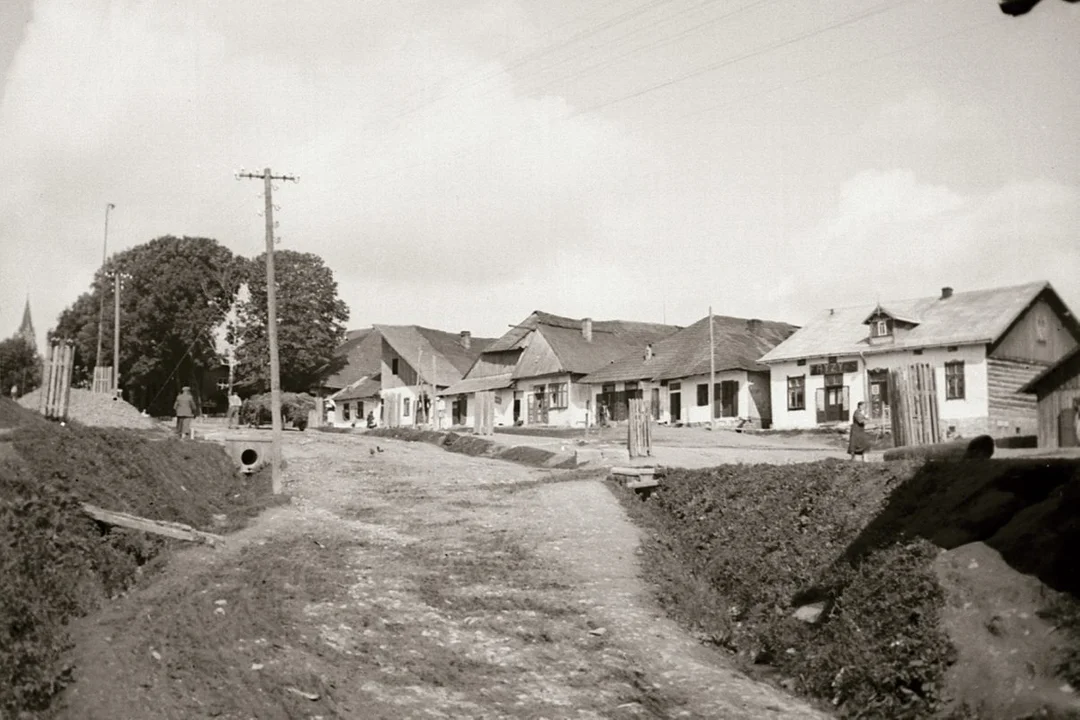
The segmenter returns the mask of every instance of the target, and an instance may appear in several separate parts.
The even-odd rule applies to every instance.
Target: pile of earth
[[[477,457],[488,457],[530,466],[569,469],[578,467],[574,456],[529,446],[521,446],[507,447],[496,442],[467,433],[448,432],[410,428],[382,428],[366,431],[366,434],[414,442],[428,442],[449,451]]]
[[[664,470],[661,485],[644,503],[631,491],[611,483],[631,515],[645,530],[643,573],[656,585],[660,603],[704,640],[730,650],[745,669],[816,700],[847,717],[921,717],[978,718],[1065,717],[1078,709],[1075,689],[1080,678],[1080,616],[1074,599],[1080,588],[1071,553],[1080,543],[1080,463],[1065,461],[996,460],[953,463],[861,463],[829,460],[793,465],[732,465],[700,470]]]
[[[164,425],[141,412],[129,403],[110,394],[93,392],[84,389],[72,388],[69,395],[68,418],[88,426],[99,427],[113,427],[146,430],[165,431]],[[24,408],[36,410],[41,402],[41,390],[37,389],[19,398],[18,402]]]
[[[0,548],[0,648],[0,718],[44,711],[74,670],[64,664],[68,647],[67,625],[72,619],[96,609],[103,601],[125,592],[159,566],[179,541],[97,523],[83,511],[83,502],[160,521],[178,522],[218,533],[236,529],[268,505],[282,500],[270,494],[270,477],[266,471],[247,477],[240,475],[220,444],[151,437],[128,429],[87,427],[75,421],[61,426],[5,398],[0,398]]]

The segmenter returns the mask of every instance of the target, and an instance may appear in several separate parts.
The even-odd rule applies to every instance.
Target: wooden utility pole
[[[710,428],[715,430],[715,404],[716,400],[715,395],[716,391],[715,386],[716,382],[715,375],[715,349],[713,323],[713,313],[711,305],[709,308],[709,328],[710,350],[710,384],[709,395]]]
[[[237,178],[251,179],[260,178],[264,181],[266,248],[268,335],[270,362],[271,409],[272,417],[272,449],[271,458],[272,480],[272,492],[277,495],[282,491],[281,468],[282,421],[281,410],[280,365],[277,338],[276,285],[274,259],[274,224],[273,217],[272,184],[273,180],[284,180],[298,182],[299,177],[284,175],[273,176],[270,168],[265,168],[262,174],[239,172]]]
[[[114,395],[119,389],[119,348],[120,326],[120,302],[121,280],[118,268],[114,273],[114,323],[113,346],[113,370],[112,374]]]
[[[101,357],[103,346],[103,325],[104,319],[105,287],[99,288],[100,294],[98,332],[95,360],[95,368],[101,367]],[[110,210],[116,208],[112,202],[106,205],[105,217],[103,249],[102,269],[104,269],[107,258],[108,221]]]

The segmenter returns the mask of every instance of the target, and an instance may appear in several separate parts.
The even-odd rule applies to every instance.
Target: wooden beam
[[[214,545],[223,544],[226,539],[222,536],[197,530],[181,523],[164,521],[157,521],[120,512],[106,510],[83,502],[82,507],[84,512],[96,520],[105,524],[123,527],[188,541]]]

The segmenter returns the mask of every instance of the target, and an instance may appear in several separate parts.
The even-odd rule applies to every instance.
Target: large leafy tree
[[[32,345],[24,338],[16,336],[0,342],[0,390],[6,395],[12,386],[16,386],[20,395],[27,393],[40,385],[41,375],[41,360]]]
[[[285,250],[274,253],[276,288],[281,388],[287,392],[305,392],[317,387],[325,376],[334,371],[334,350],[345,340],[345,323],[349,314],[347,306],[337,295],[337,285],[332,272],[318,255]],[[237,321],[230,329],[230,339],[236,346],[237,383],[251,392],[265,392],[269,387],[269,352],[267,336],[267,292],[264,254],[247,263],[248,298],[238,306]]]
[[[112,365],[113,291],[114,272],[122,278],[120,363],[121,384],[137,405],[155,412],[168,412],[177,389],[186,383],[198,389],[205,374],[222,363],[216,347],[215,331],[223,325],[244,276],[244,261],[213,239],[165,236],[114,255],[97,275],[92,288],[61,314],[57,328],[49,335],[73,340],[76,350],[75,380],[89,380],[95,360],[100,293],[105,292],[105,341],[100,365]]]

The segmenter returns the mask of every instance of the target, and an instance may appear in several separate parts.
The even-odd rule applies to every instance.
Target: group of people
[[[176,425],[175,432],[180,439],[192,437],[192,420],[198,413],[197,403],[192,395],[190,386],[184,386],[174,402],[174,412],[176,419]],[[227,424],[230,429],[239,427],[240,421],[240,412],[243,402],[240,396],[233,389],[228,396]]]

